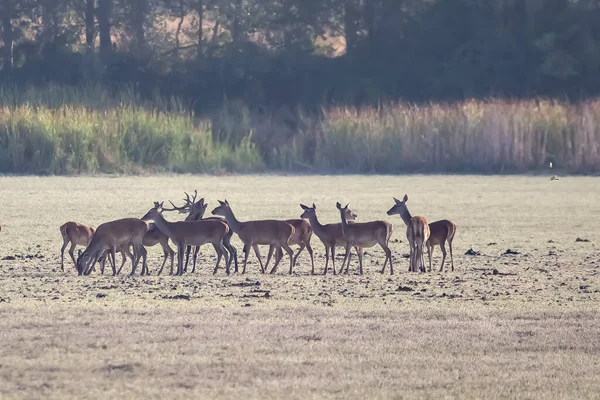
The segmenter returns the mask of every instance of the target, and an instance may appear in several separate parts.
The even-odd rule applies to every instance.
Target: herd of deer
[[[238,270],[237,251],[231,243],[232,236],[235,232],[244,244],[244,261],[241,274],[245,273],[250,249],[254,250],[263,274],[267,271],[271,257],[275,254],[274,265],[269,273],[275,273],[285,251],[290,256],[289,273],[293,273],[293,268],[300,253],[306,248],[311,258],[312,275],[315,271],[313,252],[310,242],[313,233],[322,241],[326,252],[326,261],[323,274],[327,274],[329,260],[331,256],[333,274],[348,272],[352,247],[356,250],[359,261],[359,274],[363,273],[363,249],[379,245],[384,251],[386,256],[381,273],[385,271],[388,261],[393,275],[392,254],[388,244],[392,231],[392,224],[385,221],[355,222],[357,215],[346,206],[337,203],[337,208],[340,212],[341,222],[323,225],[318,220],[315,206],[300,205],[303,211],[299,219],[282,220],[258,220],[242,222],[236,218],[228,201],[221,201],[211,214],[219,217],[203,218],[208,206],[202,198],[196,202],[197,191],[192,198],[186,193],[185,205],[179,207],[170,202],[173,208],[165,208],[162,203],[155,202],[153,207],[141,218],[126,218],[104,223],[96,229],[74,222],[68,222],[59,227],[64,241],[61,250],[61,268],[64,272],[64,251],[70,243],[69,253],[79,275],[86,275],[92,272],[96,263],[100,264],[100,270],[103,275],[107,257],[112,267],[113,275],[119,274],[128,257],[132,260],[131,276],[135,273],[138,263],[142,261],[142,275],[149,273],[146,261],[146,247],[160,244],[164,254],[164,259],[158,274],[162,272],[168,258],[171,264],[170,274],[173,274],[174,252],[169,243],[169,238],[177,247],[177,275],[187,272],[190,252],[194,248],[191,272],[195,272],[198,251],[202,245],[212,244],[217,254],[217,261],[212,273],[216,273],[223,257],[227,275],[233,261],[236,274]],[[423,249],[427,248],[429,259],[429,272],[432,267],[431,255],[434,246],[439,245],[443,254],[440,273],[443,269],[446,256],[445,242],[449,245],[451,264],[453,269],[452,246],[456,225],[447,219],[428,224],[425,218],[420,216],[412,217],[406,205],[408,198],[406,194],[402,201],[394,198],[396,204],[386,213],[390,215],[399,214],[407,227],[406,233],[410,249],[410,272],[425,271]],[[169,222],[161,215],[165,211],[175,211],[188,214],[184,221]],[[335,247],[345,247],[345,254],[340,271],[335,268]],[[269,245],[269,252],[264,267],[258,245]],[[75,260],[74,251],[77,245],[87,246],[85,250]],[[121,252],[122,260],[120,268],[116,270],[116,252]],[[292,245],[300,245],[298,253],[293,255]]]

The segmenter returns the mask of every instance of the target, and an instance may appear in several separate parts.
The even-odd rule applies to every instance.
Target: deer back
[[[284,221],[274,220],[257,220],[255,221],[249,221],[241,223],[238,235],[244,243],[251,243],[263,245],[277,244],[280,245],[284,243],[289,244],[291,238],[295,231],[295,228],[290,224]]]

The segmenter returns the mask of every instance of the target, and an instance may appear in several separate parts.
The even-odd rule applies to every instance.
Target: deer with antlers
[[[290,239],[295,231],[294,227],[290,224],[286,222],[277,220],[259,220],[240,222],[235,216],[227,200],[223,201],[219,201],[219,206],[212,211],[212,215],[218,215],[223,216],[231,228],[240,238],[244,244],[245,253],[242,274],[246,273],[246,267],[250,249],[254,249],[255,254],[258,258],[262,274],[266,271],[262,263],[258,245],[272,245],[281,247],[287,252],[290,258],[290,266],[289,273],[293,274],[293,251],[289,245]],[[280,260],[276,261],[271,273],[275,272]]]
[[[213,275],[217,272],[222,257],[224,257],[226,266],[226,272],[229,274],[230,261],[227,253],[223,245],[224,238],[229,231],[229,227],[225,222],[218,220],[183,221],[173,222],[166,221],[162,215],[163,209],[163,203],[154,202],[154,205],[142,219],[147,220],[153,220],[160,230],[166,234],[173,242],[177,246],[178,258],[177,275],[183,275],[183,256],[187,246],[201,246],[208,243],[212,244],[217,254],[217,261],[213,271]]]
[[[432,256],[434,246],[439,245],[443,254],[441,266],[439,272],[443,271],[444,263],[447,255],[445,245],[446,241],[448,244],[451,260],[452,271],[454,271],[452,251],[452,243],[456,230],[456,225],[452,222],[448,220],[440,220],[428,224],[429,232],[429,236],[426,241],[426,245],[428,250],[429,264],[429,272],[432,268]],[[412,217],[406,205],[409,196],[405,195],[402,201],[399,200],[394,197],[395,205],[386,213],[389,215],[399,214],[407,227],[411,224]]]
[[[391,252],[388,245],[389,239],[392,233],[392,224],[385,221],[375,221],[349,224],[346,217],[349,204],[343,207],[339,202],[335,204],[340,212],[342,229],[346,250],[345,256],[342,265],[342,270],[347,260],[348,264],[346,268],[346,273],[348,273],[350,263],[348,259],[350,252],[351,247],[356,247],[359,260],[359,273],[363,275],[363,267],[362,263],[363,249],[372,247],[379,244],[386,254],[386,258],[381,273],[384,273],[388,259],[390,263],[390,273],[393,274],[393,266]]]
[[[314,202],[311,208],[300,203],[300,207],[305,211],[299,216],[303,219],[308,219],[313,231],[322,242],[325,247],[326,255],[326,262],[323,274],[326,275],[328,270],[329,255],[331,255],[333,274],[336,275],[335,264],[335,247],[345,246],[346,242],[343,236],[342,227],[342,223],[337,223],[322,225],[319,221],[316,214],[316,206]],[[347,223],[354,223],[357,217],[358,216],[349,209],[346,209],[346,219]],[[349,257],[348,263],[350,263],[351,254]]]
[[[89,275],[95,264],[105,251],[109,251],[109,255],[112,259],[113,275],[116,275],[116,251],[123,246],[133,245],[134,251],[134,258],[132,270],[130,276],[134,274],[140,259],[142,259],[142,275],[146,272],[147,268],[146,261],[146,250],[142,244],[144,236],[148,229],[148,223],[138,218],[126,218],[101,224],[95,231],[89,244],[84,251],[78,258],[76,264],[79,275]]]
[[[195,190],[192,199],[187,192],[184,192],[186,196],[184,205],[180,207],[176,206],[173,202],[169,201],[173,207],[169,209],[163,208],[164,211],[177,211],[188,214],[184,221],[200,221],[217,220],[228,224],[224,219],[217,217],[213,217],[203,218],[208,206],[203,197],[196,202],[197,190]],[[222,243],[229,254],[230,265],[233,259],[235,273],[238,273],[238,266],[237,251],[231,243],[231,239],[234,231],[230,227]],[[184,272],[187,272],[189,257],[192,246],[188,246],[186,249],[186,255],[185,259]],[[193,255],[193,265],[192,272],[195,272],[197,256],[200,247],[196,246]]]

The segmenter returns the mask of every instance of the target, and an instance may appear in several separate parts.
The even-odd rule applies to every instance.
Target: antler
[[[174,207],[172,208],[166,209],[168,208],[163,208],[164,211],[178,211],[181,213],[189,213],[191,209],[194,205],[196,201],[197,194],[197,190],[195,190],[192,198],[190,198],[190,195],[186,192],[184,192],[186,196],[185,200],[184,198],[185,203],[184,205],[180,207],[175,205],[172,201],[169,200],[169,203]]]

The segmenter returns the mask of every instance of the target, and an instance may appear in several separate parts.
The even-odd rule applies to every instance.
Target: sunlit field
[[[600,383],[600,228],[600,185],[594,177],[565,177],[553,182],[546,176],[178,176],[138,177],[0,177],[0,398],[299,398],[597,398]],[[112,219],[143,216],[157,200],[181,204],[184,193],[196,190],[209,204],[207,215],[225,197],[239,220],[298,218],[302,212],[299,204],[315,205],[321,223],[340,222],[335,202],[348,203],[360,222],[381,219],[395,224],[391,240],[395,274],[379,274],[385,257],[380,247],[366,250],[364,275],[358,275],[358,260],[354,257],[348,275],[322,275],[325,249],[315,234],[312,239],[317,275],[310,275],[310,260],[305,250],[291,276],[287,275],[288,255],[276,275],[262,274],[254,254],[250,255],[247,275],[226,275],[223,269],[212,275],[216,255],[210,245],[202,248],[197,273],[180,276],[156,275],[162,261],[160,246],[148,248],[151,277],[127,276],[132,269],[129,260],[120,276],[78,276],[67,255],[64,272],[60,271],[61,224],[71,220],[95,226]],[[408,273],[406,228],[399,216],[386,216],[386,211],[406,193],[411,214],[425,216],[429,222],[448,218],[458,226],[453,245],[455,270],[438,272],[442,252],[435,248],[433,273]],[[164,213],[168,220],[183,219],[183,214]],[[342,248],[337,249],[336,268],[341,264]],[[234,234],[234,244],[241,255],[242,244]]]

